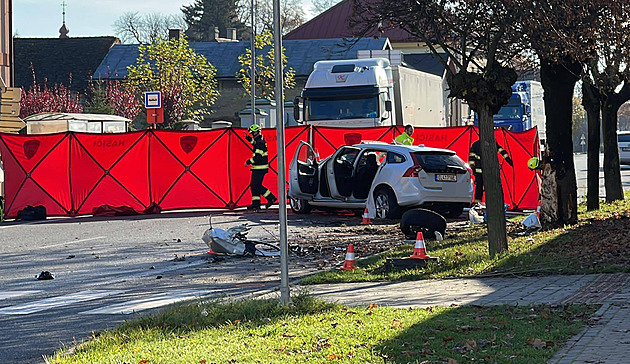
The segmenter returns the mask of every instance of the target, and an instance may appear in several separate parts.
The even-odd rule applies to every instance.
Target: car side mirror
[[[385,103],[385,110],[391,112],[392,110],[392,104],[391,100],[386,100]]]

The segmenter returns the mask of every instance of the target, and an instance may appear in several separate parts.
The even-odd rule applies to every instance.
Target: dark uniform
[[[481,150],[480,141],[478,140],[472,144],[469,153],[469,159],[468,163],[470,167],[473,171],[475,182],[475,187],[474,198],[475,202],[482,202],[484,190],[483,186],[482,165]],[[497,150],[509,165],[512,166],[513,162],[505,149],[504,149],[497,143]]]
[[[261,208],[261,195],[267,199],[266,208],[268,208],[277,201],[276,197],[266,188],[263,185],[264,176],[268,171],[268,151],[266,143],[260,132],[260,128],[250,127],[250,132],[253,136],[247,138],[252,144],[254,149],[252,157],[246,161],[246,165],[251,165],[251,177],[250,186],[252,198],[252,204],[247,208],[250,210],[257,210]]]

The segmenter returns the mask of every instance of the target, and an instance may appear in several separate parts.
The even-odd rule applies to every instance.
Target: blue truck
[[[533,128],[535,125],[538,129],[539,139],[543,146],[546,138],[546,121],[543,97],[543,90],[540,82],[534,81],[517,81],[512,87],[513,93],[507,104],[502,107],[497,114],[494,115],[494,121],[495,127],[503,127],[512,131],[524,131]],[[478,126],[478,119],[475,113],[474,120],[474,124]]]

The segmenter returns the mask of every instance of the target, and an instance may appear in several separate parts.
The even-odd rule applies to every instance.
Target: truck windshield
[[[521,120],[523,114],[521,105],[514,106],[510,105],[506,105],[501,108],[498,113],[494,115],[494,120]]]
[[[307,120],[333,120],[346,119],[369,118],[376,118],[378,115],[378,96],[368,96],[342,99],[336,98],[318,98],[306,100],[306,107],[308,111],[307,116]]]

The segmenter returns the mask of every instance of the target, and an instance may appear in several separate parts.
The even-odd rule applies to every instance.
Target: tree
[[[599,209],[599,161],[600,139],[600,98],[599,91],[588,82],[582,82],[582,102],[587,118],[587,138],[588,142],[587,163],[587,210],[591,211]]]
[[[227,28],[235,28],[239,39],[250,39],[250,30],[239,17],[238,6],[237,0],[196,0],[191,5],[183,6],[181,9],[184,15],[185,22],[188,24],[187,36],[192,41],[208,41],[214,36],[210,33],[214,27],[218,27],[220,31],[225,32]]]
[[[256,36],[255,40],[256,56],[256,76],[255,80],[256,90],[256,95],[270,100],[275,98],[275,69],[273,39],[273,35],[270,30]],[[239,83],[243,86],[247,94],[251,94],[251,81],[250,77],[251,67],[251,49],[247,48],[245,53],[239,56],[239,60],[241,68],[236,75]],[[282,54],[283,71],[283,85],[284,89],[295,87],[295,73],[292,68],[286,69],[287,61],[286,55]],[[267,54],[262,53],[266,48]]]
[[[196,53],[190,48],[185,38],[179,39],[162,40],[154,44],[139,46],[139,55],[136,64],[128,67],[128,85],[140,93],[150,91],[161,91],[165,119],[163,127],[171,127],[183,118],[198,120],[211,112],[210,108],[218,96],[217,85],[215,78],[216,70],[203,56]]]
[[[447,73],[446,77],[450,92],[449,96],[466,100],[471,108],[479,114],[479,129],[483,163],[483,176],[487,205],[489,253],[492,257],[508,248],[505,221],[504,203],[494,130],[493,116],[508,101],[512,94],[511,87],[517,79],[517,75],[511,63],[522,51],[517,41],[522,36],[518,29],[520,16],[513,1],[507,0],[427,0],[423,1],[405,0],[394,2],[383,0],[355,0],[354,14],[362,21],[356,22],[372,28],[377,25],[399,27],[422,40],[436,57],[443,62]],[[445,52],[452,67],[439,56],[438,52]]]
[[[117,115],[127,118],[133,121],[142,110],[141,104],[136,96],[137,92],[128,82],[114,81],[99,81],[91,81],[87,93],[88,101],[86,102],[84,111],[88,113]]]
[[[303,24],[305,21],[305,13],[300,0],[281,0],[281,6],[280,23],[283,35],[287,33]],[[257,33],[263,33],[267,31],[273,31],[273,0],[257,0],[258,5],[256,9],[257,17],[256,15],[257,22],[256,27]],[[240,0],[246,4],[247,13],[248,15],[251,8],[251,3],[247,0]]]
[[[148,44],[156,42],[167,37],[169,29],[186,29],[186,23],[182,15],[166,15],[157,13],[143,14],[136,12],[127,12],[117,19],[113,25],[116,36],[120,38],[123,43],[131,43]]]
[[[70,90],[61,84],[55,84],[52,88],[48,88],[45,79],[43,87],[34,81],[26,93],[23,88],[21,92],[20,113],[20,117],[23,118],[35,114],[45,112],[80,113],[84,110],[80,103],[79,96],[70,92]]]
[[[88,99],[83,110],[87,113],[96,114],[107,114],[111,115],[114,111],[114,107],[112,106],[107,98],[106,91],[106,86],[103,81],[90,81],[86,96]]]
[[[312,5],[311,12],[316,16],[320,14],[329,9],[341,1],[339,0],[312,0]]]
[[[525,35],[522,39],[535,51],[540,63],[541,82],[543,86],[546,117],[547,144],[543,166],[543,189],[541,199],[541,223],[547,228],[577,223],[577,187],[573,154],[573,147],[571,131],[574,88],[581,75],[583,63],[589,60],[594,41],[592,35],[598,25],[597,9],[590,0],[520,0],[516,6],[522,9],[523,16],[521,20]],[[588,140],[589,145],[598,143]]]

